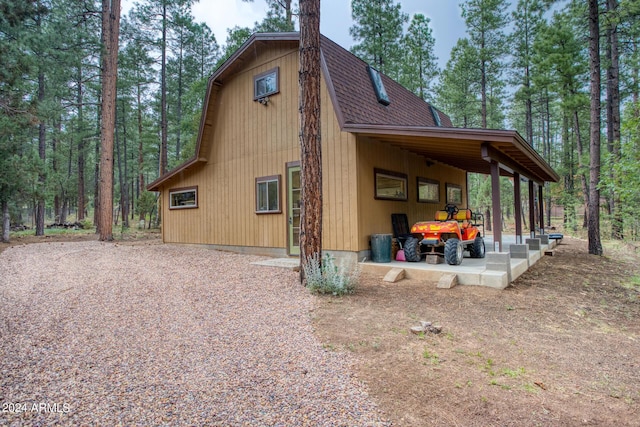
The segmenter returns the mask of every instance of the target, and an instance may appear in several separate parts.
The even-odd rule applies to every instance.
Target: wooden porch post
[[[529,180],[529,215],[530,233],[530,237],[534,237],[535,235],[536,224],[535,211],[536,205],[535,207],[534,187],[535,183],[531,180]]]
[[[521,198],[520,173],[514,172],[513,176],[514,184],[514,208],[515,224],[516,244],[520,244],[523,243],[522,228],[522,222],[521,217],[522,213]]]
[[[540,222],[539,226],[540,234],[544,234],[544,201],[543,197],[544,189],[544,185],[539,185],[538,189],[539,193],[538,197],[539,209],[539,218]]]
[[[501,217],[500,194],[500,170],[499,163],[493,159],[490,164],[491,172],[492,202],[492,213],[494,250],[495,248],[495,243],[498,242],[498,251],[502,253],[502,230]]]

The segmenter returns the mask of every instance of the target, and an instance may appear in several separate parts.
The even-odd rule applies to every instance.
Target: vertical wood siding
[[[244,65],[243,69],[214,89],[203,131],[202,153],[208,162],[193,166],[166,183],[162,189],[163,237],[165,242],[197,243],[272,248],[286,248],[288,227],[286,163],[300,160],[298,104],[298,50],[282,48],[260,54]],[[410,223],[433,218],[435,211],[445,205],[445,182],[461,185],[463,189],[463,206],[467,206],[466,193],[466,173],[461,170],[438,164],[427,167],[425,159],[387,145],[341,131],[323,78],[321,88],[321,116],[323,180],[323,248],[329,250],[359,251],[369,249],[370,234],[392,232],[391,213],[406,212]],[[404,173],[408,175],[408,202],[374,200],[374,167]],[[281,175],[280,197],[282,213],[256,215],[255,210],[255,177]],[[253,77],[279,65],[280,93],[269,97],[268,107],[253,101]],[[198,209],[168,210],[168,196],[170,188],[196,186],[198,185]],[[440,185],[440,203],[417,203],[416,176],[439,180]]]
[[[195,166],[169,182],[163,188],[163,234],[165,242],[203,243],[220,245],[286,248],[288,228],[286,162],[300,160],[298,106],[298,49],[281,50],[275,49],[256,57],[240,72],[224,82],[211,102],[203,133],[203,154],[208,160],[206,164]],[[322,90],[323,197],[323,248],[337,250],[357,250],[357,186],[355,138],[351,135],[340,132],[331,101],[323,79]],[[281,175],[280,193],[282,213],[255,215],[255,177]],[[269,97],[268,107],[253,101],[253,76],[279,66],[280,93]],[[168,190],[177,186],[199,185],[199,208],[182,211],[168,210]]]

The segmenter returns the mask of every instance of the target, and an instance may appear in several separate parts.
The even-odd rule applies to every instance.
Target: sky
[[[444,68],[449,58],[450,51],[460,37],[465,37],[465,24],[460,15],[459,0],[401,0],[402,11],[410,16],[420,12],[431,19],[431,26],[435,40],[435,51],[440,68]],[[247,3],[240,0],[201,0],[193,5],[193,14],[197,21],[207,23],[214,33],[219,44],[224,44],[227,37],[227,29],[236,26],[253,28],[255,21],[262,21],[268,8],[264,0],[256,0],[252,3]],[[349,29],[353,24],[351,17],[351,2],[347,0],[321,0],[321,6],[320,25],[322,34],[348,50],[354,43],[349,33]],[[123,0],[123,15],[127,12],[133,2],[132,0]]]

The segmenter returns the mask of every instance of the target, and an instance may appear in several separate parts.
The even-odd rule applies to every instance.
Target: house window
[[[183,209],[196,208],[198,207],[197,186],[195,187],[181,188],[173,189],[169,191],[169,209]]]
[[[462,204],[462,190],[461,186],[454,184],[446,183],[446,204],[453,204],[458,205]]]
[[[427,203],[440,203],[439,186],[439,181],[420,177],[417,177],[417,184],[418,202]]]
[[[375,179],[375,199],[390,200],[398,200],[407,201],[407,175],[395,172],[388,171],[376,168],[374,169]]]
[[[379,71],[372,67],[368,65],[368,70],[371,81],[374,88],[377,99],[379,103],[386,106],[390,104],[390,100],[388,96],[381,77]]]
[[[256,214],[275,213],[281,213],[280,200],[280,186],[281,178],[280,174],[275,176],[272,176],[256,178]]]
[[[260,74],[254,77],[254,100],[259,101],[269,96],[279,92],[279,68],[277,67],[266,72]]]

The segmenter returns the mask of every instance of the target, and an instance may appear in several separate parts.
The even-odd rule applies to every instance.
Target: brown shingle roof
[[[387,76],[380,74],[390,101],[389,106],[384,106],[377,101],[375,92],[367,70],[368,64],[329,39],[323,36],[321,40],[322,57],[326,68],[325,76],[330,89],[333,88],[334,103],[342,124],[388,125],[399,126],[414,126],[429,127],[436,126],[429,104]],[[448,127],[452,126],[450,119],[443,112],[438,112],[442,126]]]
[[[461,129],[453,128],[450,118],[438,110],[442,127],[437,127],[429,104],[387,76],[380,74],[391,104],[384,106],[378,102],[367,68],[367,63],[322,35],[321,44],[323,74],[342,130],[371,137],[392,145],[407,149],[425,157],[469,171],[488,173],[488,160],[481,153],[482,145],[493,144],[495,149],[506,156],[501,163],[509,164],[512,169],[539,182],[556,181],[560,178],[547,163],[514,131]],[[244,62],[259,51],[277,43],[295,46],[299,43],[299,33],[255,33],[210,77],[202,115],[196,151],[192,159],[149,184],[147,188],[157,192],[163,183],[190,168],[206,162],[200,155],[203,130],[209,113],[208,108],[220,85],[224,86],[225,79],[242,67]],[[438,156],[439,148],[444,151]],[[459,151],[466,146],[467,151]]]

